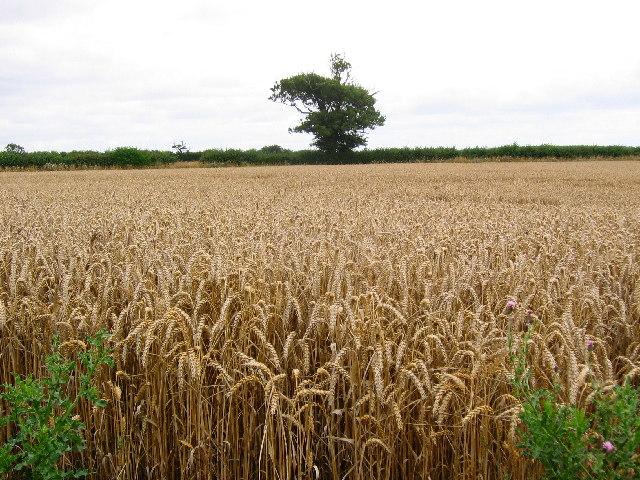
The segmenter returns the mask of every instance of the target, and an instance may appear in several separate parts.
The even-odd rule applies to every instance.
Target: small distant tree
[[[290,105],[296,108],[304,117],[299,125],[288,130],[292,132],[302,132],[311,133],[315,138],[312,144],[322,151],[329,153],[347,152],[366,144],[365,131],[385,124],[385,118],[375,107],[375,94],[356,84],[351,81],[351,64],[338,54],[332,54],[330,64],[331,77],[326,77],[313,73],[305,73],[281,80],[272,87],[270,100]]]
[[[25,149],[21,146],[14,143],[10,143],[6,146],[5,150],[6,152],[13,153],[23,154],[26,153]]]
[[[185,143],[184,141],[179,142],[181,143],[174,142],[173,146],[172,144],[172,149],[176,150],[176,154],[180,156],[189,153],[189,148]]]
[[[291,151],[291,150],[286,149],[278,145],[268,145],[270,146],[265,146],[260,149],[260,153],[261,152],[269,154],[278,154],[287,153]]]

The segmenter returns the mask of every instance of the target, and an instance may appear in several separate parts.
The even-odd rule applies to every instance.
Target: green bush
[[[132,147],[120,147],[107,152],[110,164],[110,165],[123,167],[128,166],[147,166],[152,164],[152,158],[148,152]]]
[[[14,152],[0,151],[0,167],[6,168],[9,167],[24,167],[26,162],[25,161],[25,154],[19,154]]]
[[[58,466],[65,452],[82,451],[85,447],[85,440],[80,433],[86,426],[75,413],[77,405],[84,398],[96,407],[106,407],[106,401],[100,398],[100,392],[92,382],[94,376],[100,365],[113,365],[109,350],[104,347],[104,341],[109,335],[102,331],[87,340],[90,346],[87,350],[78,354],[77,359],[66,361],[59,352],[57,338],[53,339],[52,352],[46,359],[47,376],[41,379],[35,379],[30,376],[24,379],[15,373],[15,385],[4,385],[4,391],[0,397],[9,404],[9,414],[0,419],[0,426],[11,425],[14,434],[0,450],[0,475],[9,472],[16,473],[22,478],[37,480],[53,480],[84,477],[88,473],[82,469],[63,471]],[[73,398],[67,393],[70,380],[76,374],[80,380],[79,389]]]
[[[627,378],[622,386],[618,385],[606,392],[596,384],[588,406],[562,403],[559,397],[560,385],[556,382],[552,390],[542,389],[535,390],[530,387],[531,368],[527,364],[528,347],[535,325],[534,318],[528,313],[527,329],[519,349],[514,349],[513,332],[509,330],[508,338],[510,357],[514,370],[513,382],[514,392],[522,407],[521,417],[523,427],[519,430],[521,441],[517,444],[525,456],[539,461],[544,467],[544,478],[549,480],[598,479],[622,480],[632,478],[640,471],[640,390],[632,387]],[[510,316],[516,309],[516,302],[508,302],[507,311]],[[587,351],[593,343],[587,341]]]
[[[195,161],[200,161],[201,152],[195,152],[187,151],[177,155],[176,161],[180,162]]]
[[[177,154],[173,152],[165,151],[152,150],[143,152],[148,156],[148,160],[149,164],[167,164],[174,163],[178,161],[183,161],[185,156],[188,152],[180,154]]]
[[[107,153],[105,153],[94,151],[74,151],[76,150],[62,154],[66,164],[79,167],[86,166],[99,166],[103,167],[110,166],[109,157]]]
[[[249,164],[259,164],[260,153],[255,150],[225,149],[211,149],[201,152],[200,161],[207,163],[236,165]]]

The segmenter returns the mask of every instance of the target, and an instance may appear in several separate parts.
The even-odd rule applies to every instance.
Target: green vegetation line
[[[14,144],[9,144],[4,151],[0,151],[0,168],[48,168],[71,167],[75,168],[92,167],[140,167],[187,162],[201,162],[205,164],[224,166],[241,165],[281,165],[350,164],[428,162],[467,161],[471,162],[497,160],[505,161],[518,160],[573,160],[606,158],[611,159],[640,156],[640,147],[583,145],[566,146],[548,145],[520,145],[515,144],[496,147],[482,147],[464,148],[448,147],[384,148],[332,153],[326,153],[319,150],[305,150],[293,151],[274,145],[251,150],[228,149],[208,149],[200,152],[144,150],[130,147],[121,147],[103,152],[93,151],[78,151],[64,152],[46,151],[28,152]]]

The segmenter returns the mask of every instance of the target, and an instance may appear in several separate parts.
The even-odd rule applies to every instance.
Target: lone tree
[[[13,153],[23,154],[26,153],[25,149],[21,146],[14,143],[10,143],[6,146],[5,150],[6,152]]]
[[[384,125],[385,119],[374,107],[376,101],[374,97],[375,93],[370,93],[364,88],[350,81],[351,64],[338,54],[332,54],[331,59],[331,77],[324,77],[315,73],[305,73],[281,80],[273,86],[270,100],[291,105],[304,115],[299,125],[289,129],[289,132],[305,132],[313,134],[315,138],[312,144],[322,151],[329,153],[348,152],[357,147],[366,145],[365,130]]]
[[[180,156],[189,153],[189,147],[185,144],[184,140],[179,143],[174,141],[172,147],[176,152],[177,155]]]

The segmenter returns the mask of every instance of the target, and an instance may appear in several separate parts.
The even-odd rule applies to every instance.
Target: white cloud
[[[355,80],[377,91],[378,104],[388,123],[370,134],[370,146],[487,145],[510,143],[597,143],[636,144],[640,109],[640,52],[636,49],[635,19],[638,14],[635,0],[613,0],[608,3],[572,0],[523,3],[504,0],[435,2],[401,0],[381,6],[362,1],[313,3],[290,0],[275,2],[245,0],[227,4],[189,0],[178,2],[142,0],[0,0],[3,13],[0,25],[0,143],[16,142],[30,150],[87,148],[102,149],[123,145],[167,149],[173,140],[183,140],[196,149],[219,147],[248,148],[277,143],[289,148],[306,148],[311,136],[286,133],[299,120],[295,110],[266,100],[276,80],[304,71],[327,73],[329,53],[342,51],[353,65]]]

